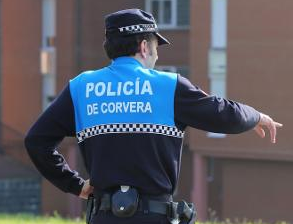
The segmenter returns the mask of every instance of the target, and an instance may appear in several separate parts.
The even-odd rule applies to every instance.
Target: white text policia
[[[149,80],[145,80],[142,82],[138,79],[137,78],[135,82],[132,81],[120,82],[115,83],[115,87],[112,82],[98,82],[96,83],[90,82],[86,84],[86,98],[89,98],[91,94],[95,94],[95,96],[100,97],[107,95],[105,96],[113,96],[128,95],[126,96],[133,95],[144,95],[146,94],[153,95],[151,84]]]
[[[128,96],[133,95],[153,95],[153,91],[149,79],[142,82],[137,78],[135,82],[129,81],[123,82],[119,82],[114,85],[111,81],[106,83],[102,82],[93,83],[91,82],[86,84],[86,98],[95,97],[104,97],[104,99],[108,97],[120,96],[124,95]],[[120,101],[112,102],[101,102],[100,99],[98,103],[87,104],[87,115],[105,114],[109,113],[111,114],[116,113],[152,113],[152,108],[150,102],[141,102],[143,101],[135,102]]]

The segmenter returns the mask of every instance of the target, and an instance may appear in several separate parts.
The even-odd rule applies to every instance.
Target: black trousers
[[[93,220],[92,218],[91,224],[170,224],[170,223],[165,215],[163,215],[152,213],[145,214],[142,212],[136,212],[132,217],[126,218],[120,218],[113,215],[111,211],[106,211],[108,212],[102,211],[98,211],[98,213],[94,215]]]

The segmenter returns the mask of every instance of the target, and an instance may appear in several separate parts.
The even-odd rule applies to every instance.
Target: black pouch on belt
[[[139,195],[136,189],[128,186],[121,186],[121,189],[120,189],[113,194],[111,200],[111,209],[113,214],[118,217],[129,217],[133,216],[135,212],[136,212],[138,207]]]

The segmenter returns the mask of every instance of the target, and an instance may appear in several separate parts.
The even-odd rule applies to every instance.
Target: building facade
[[[229,1],[204,1],[196,0],[191,2],[191,7],[190,51],[190,75],[193,82],[198,83],[205,89],[211,90],[211,84],[213,77],[212,71],[218,68],[211,68],[211,65],[219,66],[217,75],[224,75],[226,80],[226,97],[246,103],[270,115],[284,124],[284,128],[279,130],[277,144],[270,144],[268,139],[261,139],[252,131],[239,135],[215,136],[196,130],[191,130],[189,141],[190,148],[194,153],[194,160],[197,164],[194,174],[193,200],[198,202],[201,219],[216,217],[220,219],[235,218],[261,219],[267,221],[287,220],[292,222],[293,218],[289,211],[292,206],[292,201],[290,190],[293,180],[289,177],[292,169],[292,152],[290,136],[291,123],[288,111],[292,108],[290,83],[292,79],[292,66],[289,61],[292,55],[292,44],[291,40],[293,32],[289,25],[292,14],[292,2],[284,0],[279,2],[258,0],[252,2],[243,0]],[[218,63],[210,61],[211,57],[213,32],[222,37],[221,31],[213,31],[214,15],[218,20],[226,20],[226,46],[215,50],[225,51],[225,61],[220,55]],[[212,11],[216,8],[221,12],[217,14]],[[222,13],[227,13],[224,19]],[[219,89],[222,83],[218,83]]]
[[[208,92],[246,103],[268,114],[285,125],[279,133],[277,145],[270,144],[268,139],[260,139],[251,131],[241,135],[224,135],[189,129],[185,141],[182,157],[182,166],[179,185],[175,197],[193,201],[198,205],[199,220],[234,218],[262,219],[266,221],[275,221],[280,220],[293,221],[293,217],[291,213],[292,201],[290,192],[293,181],[290,177],[293,155],[290,145],[290,110],[293,106],[290,100],[290,74],[293,70],[291,61],[293,29],[289,29],[293,8],[293,1],[281,0],[277,3],[272,0],[256,0],[252,2],[241,0],[125,0],[114,1],[66,0],[62,1],[52,0],[0,0],[1,60],[0,65],[1,94],[1,122],[23,137],[29,127],[69,80],[85,70],[99,68],[109,63],[102,46],[104,35],[104,15],[114,11],[127,8],[141,8],[154,13],[163,35],[168,37],[172,45],[159,47],[158,69],[173,71],[189,77],[192,82]],[[39,191],[40,199],[37,205],[39,213],[51,213],[56,211],[66,216],[77,216],[83,213],[84,203],[76,197],[62,193],[37,174],[26,155],[23,145],[16,150],[5,150],[5,155],[19,164],[18,170],[27,170],[25,175],[18,171],[18,176],[33,176],[34,180],[39,180]],[[66,157],[70,165],[85,175],[79,153],[74,139],[68,139],[61,145],[60,150]],[[1,132],[1,141],[11,143],[9,135]]]

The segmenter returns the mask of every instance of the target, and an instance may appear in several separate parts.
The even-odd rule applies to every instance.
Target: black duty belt
[[[180,213],[182,213],[185,205],[183,201],[177,202],[173,202],[172,200],[172,196],[170,195],[154,196],[143,196],[143,194],[139,200],[139,205],[137,211],[145,213],[145,214],[150,213],[155,213],[163,215],[165,215],[170,219],[176,219],[180,218]],[[105,194],[100,198],[100,202],[97,208],[102,211],[110,211],[111,209],[111,195],[109,194]]]
[[[176,218],[176,214],[178,203],[172,201],[172,196],[170,195],[154,196],[148,196],[142,195],[140,199],[139,200],[139,205],[137,211],[142,212],[146,214],[150,212],[165,215],[172,218]],[[105,194],[100,198],[100,202],[98,207],[100,211],[107,211],[111,210],[111,195],[109,194]]]
[[[120,206],[118,202],[118,208],[116,200],[113,205],[113,197],[115,200],[115,194],[105,193],[102,195],[97,196],[93,200],[93,206],[92,210],[94,215],[98,210],[103,211],[112,211],[115,216],[121,217],[125,215],[127,211],[130,211],[128,215],[132,216],[132,211],[136,212],[137,211],[145,213],[145,214],[150,213],[155,213],[163,215],[166,215],[169,220],[178,220],[185,221],[181,223],[191,223],[190,221],[194,218],[196,214],[194,206],[192,203],[186,203],[185,201],[173,202],[172,195],[164,195],[156,196],[146,195],[140,194],[135,203],[136,210],[128,209],[132,207],[127,206],[127,201],[126,203],[126,207]],[[120,199],[118,196],[118,201]],[[131,190],[128,191],[131,192]]]

